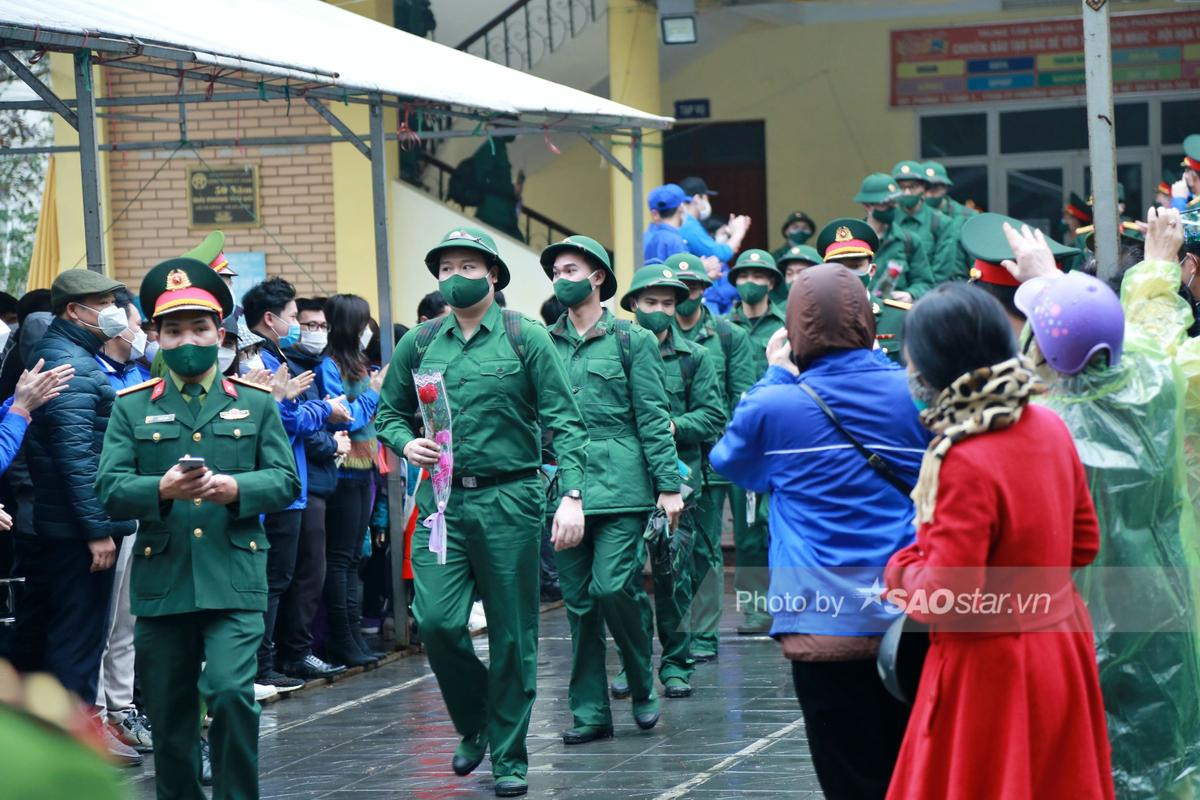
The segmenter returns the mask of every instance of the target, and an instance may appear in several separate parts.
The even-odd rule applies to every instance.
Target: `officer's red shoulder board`
[[[155,387],[163,382],[163,378],[153,378],[149,380],[123,389],[116,392],[117,396],[124,396],[139,391]]]
[[[232,388],[231,396],[236,397],[236,388],[232,385],[235,384],[251,388],[264,392],[271,392],[270,388],[246,380],[238,376],[231,376],[223,380],[223,386],[228,385],[227,392],[228,394]]]

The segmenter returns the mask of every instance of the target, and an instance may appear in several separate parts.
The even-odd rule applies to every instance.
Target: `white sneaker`
[[[468,630],[473,633],[487,627],[487,621],[483,606],[482,601],[476,601],[472,607],[468,623]]]
[[[280,693],[275,686],[254,683],[255,700],[259,702],[275,697]]]

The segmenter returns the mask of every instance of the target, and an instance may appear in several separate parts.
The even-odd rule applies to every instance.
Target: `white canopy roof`
[[[177,48],[191,53],[195,63],[340,87],[350,92],[371,92],[421,99],[476,111],[566,117],[609,126],[660,128],[669,126],[672,120],[524,73],[409,34],[318,0],[205,0],[201,2],[165,0],[0,0],[0,37],[17,38],[10,26],[39,31],[103,37]]]

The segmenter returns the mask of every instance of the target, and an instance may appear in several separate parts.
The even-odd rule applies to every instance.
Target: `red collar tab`
[[[156,401],[162,397],[165,392],[167,382],[165,379],[161,379],[154,387],[150,399],[152,401]]]
[[[227,378],[223,378],[221,382],[222,388],[227,395],[234,399],[238,399],[238,393],[234,383]]]

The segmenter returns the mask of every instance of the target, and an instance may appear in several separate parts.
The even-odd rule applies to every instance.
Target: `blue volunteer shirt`
[[[643,248],[643,254],[646,261],[653,259],[664,261],[672,255],[688,252],[687,242],[680,234],[679,229],[666,223],[657,222],[651,224],[644,235]]]

